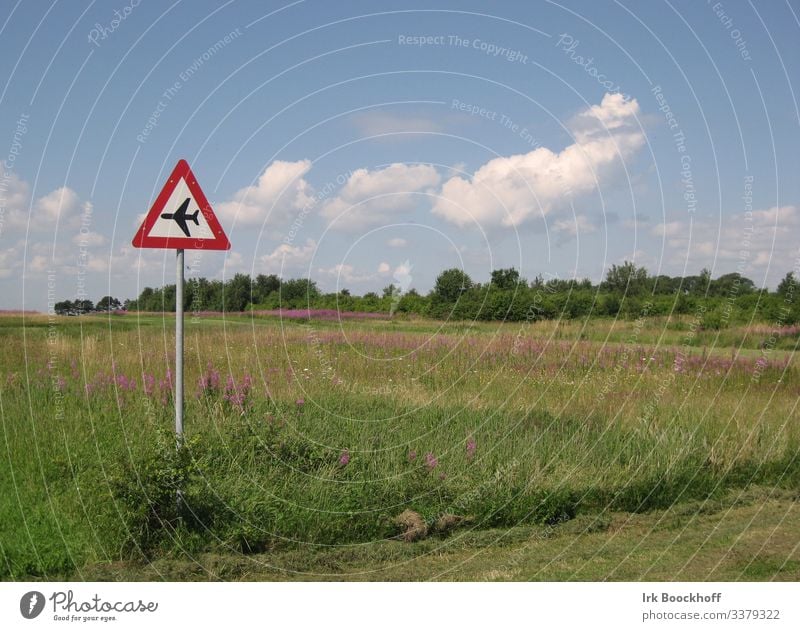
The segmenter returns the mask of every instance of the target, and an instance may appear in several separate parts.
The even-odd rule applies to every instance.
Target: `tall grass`
[[[25,337],[20,336],[21,321],[1,318],[0,394],[4,447],[0,478],[0,576],[48,576],[77,570],[88,563],[210,549],[252,552],[299,545],[358,545],[400,535],[394,517],[410,508],[432,525],[443,515],[457,515],[473,527],[560,522],[583,512],[645,511],[685,500],[706,499],[752,483],[788,486],[800,483],[799,440],[796,407],[800,383],[789,354],[776,350],[748,354],[736,351],[754,332],[725,331],[737,336],[726,349],[688,345],[685,330],[665,331],[662,321],[639,326],[592,322],[583,340],[578,330],[553,325],[477,326],[420,322],[285,323],[259,320],[187,323],[187,442],[177,451],[172,433],[172,321],[158,318],[60,321],[54,336],[43,322],[26,318]]]

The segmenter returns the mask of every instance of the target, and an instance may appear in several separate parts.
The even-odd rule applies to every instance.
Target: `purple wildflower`
[[[170,369],[168,367],[165,378],[159,380],[159,389],[161,396],[161,400],[162,404],[166,404],[168,401],[172,393],[172,374]]]
[[[124,391],[126,390],[133,391],[136,387],[136,383],[135,379],[129,379],[125,374],[121,374],[116,377],[116,382],[119,388]]]
[[[417,452],[414,450],[410,450],[408,453],[408,458],[409,462],[413,462],[415,461],[417,456]]]
[[[438,460],[431,451],[425,454],[425,462],[428,469],[432,471],[438,464]]]
[[[300,398],[296,400],[296,404],[298,408],[302,408],[303,407],[305,402],[303,398]]]
[[[350,461],[350,457],[349,450],[345,449],[346,450],[343,450],[339,458],[339,464],[342,466],[346,466]]]
[[[233,402],[232,399],[235,399],[236,393],[235,380],[234,382],[233,376],[229,374],[227,378],[226,383],[224,390],[223,398],[229,402]]]
[[[472,460],[475,454],[477,446],[476,442],[474,437],[470,436],[467,441],[466,446],[466,452],[468,460]]]
[[[201,374],[198,380],[198,391],[197,396],[209,395],[217,393],[219,389],[220,376],[218,371],[214,369],[213,364],[209,362],[205,373]]]
[[[149,373],[143,374],[143,387],[145,395],[149,397],[153,394],[155,386],[155,377]]]
[[[248,406],[247,401],[251,386],[251,380],[249,376],[245,376],[240,384],[237,385],[232,375],[228,375],[225,388],[223,394],[223,398],[236,408],[243,414]]]

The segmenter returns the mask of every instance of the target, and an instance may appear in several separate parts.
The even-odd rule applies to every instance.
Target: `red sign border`
[[[133,246],[139,248],[185,249],[230,250],[231,244],[227,237],[196,179],[187,161],[180,158],[171,174],[134,237],[132,241]],[[197,203],[215,238],[171,237],[148,236],[150,231],[164,210],[166,204],[181,178],[185,180],[189,189]]]

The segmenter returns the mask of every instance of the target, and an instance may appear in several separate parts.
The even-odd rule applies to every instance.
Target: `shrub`
[[[163,547],[165,543],[177,536],[179,528],[188,534],[208,527],[215,515],[217,522],[226,515],[227,510],[211,499],[193,453],[199,441],[193,440],[176,449],[169,441],[161,439],[157,449],[141,457],[138,463],[125,462],[109,475],[109,490],[121,509],[121,515],[127,534],[122,545],[122,551],[130,553],[137,551],[147,556],[151,552]]]

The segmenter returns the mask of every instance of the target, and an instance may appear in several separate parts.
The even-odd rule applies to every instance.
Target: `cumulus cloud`
[[[169,278],[174,277],[174,261],[171,252],[163,250],[135,248],[126,244],[122,244],[116,253],[112,253],[110,261],[111,265],[110,272],[115,278],[126,279],[137,275],[141,281],[143,277],[150,279],[155,283],[160,284],[164,282],[164,272],[168,265]],[[143,288],[139,286],[137,293]],[[188,253],[186,257],[192,257]],[[158,276],[154,275],[160,272]]]
[[[637,122],[639,106],[636,100],[627,100],[620,94],[606,94],[599,105],[594,105],[574,118],[569,125],[575,142],[557,153],[542,146],[527,153],[492,159],[481,167],[469,178],[459,176],[448,179],[442,187],[441,197],[433,207],[433,212],[451,223],[462,226],[478,223],[484,228],[520,226],[535,216],[545,216],[568,207],[569,197],[588,193],[598,188],[613,166],[632,157],[644,144],[645,138]]]
[[[579,234],[588,234],[596,231],[596,227],[592,222],[588,216],[580,214],[574,217],[562,219],[554,222],[553,228],[556,232],[573,237]]]
[[[687,261],[689,269],[710,268],[715,275],[732,271],[737,271],[758,281],[765,278],[768,285],[775,285],[782,275],[792,269],[800,253],[796,236],[800,230],[800,209],[792,204],[723,216],[721,220],[696,219],[690,226],[689,220],[666,222],[653,227],[652,233],[664,239],[667,251],[666,265],[681,269]]]
[[[72,240],[73,244],[80,246],[98,247],[104,245],[107,241],[106,237],[99,233],[91,231],[86,232],[82,232],[75,235]]]
[[[52,241],[28,241],[27,246],[27,253],[29,257],[26,266],[26,273],[32,276],[42,276],[47,273],[51,272],[74,276],[79,273],[106,272],[109,268],[109,250],[95,250],[92,244],[82,243],[77,239],[72,243],[61,243],[54,245]],[[115,267],[117,272],[125,275],[129,274],[134,266],[130,260],[122,261],[115,259]],[[24,248],[17,246],[16,251],[19,257],[19,263],[15,267],[20,268],[24,254]]]
[[[351,120],[362,135],[367,137],[386,136],[386,139],[397,140],[412,138],[414,133],[427,133],[440,131],[441,127],[436,121],[422,116],[404,115],[378,110],[364,112],[353,115]]]
[[[408,290],[412,281],[412,277],[411,273],[413,266],[408,259],[395,268],[393,273],[393,277],[399,284],[399,288],[403,291]]]
[[[26,275],[40,276],[49,271],[73,274],[78,270],[79,246],[98,245],[105,241],[100,234],[92,232],[84,233],[83,237],[88,243],[72,238],[80,224],[79,213],[82,209],[92,209],[89,201],[82,204],[77,193],[65,185],[37,198],[32,196],[29,184],[14,172],[8,170],[0,185],[0,236],[3,246],[0,250],[0,278],[8,278],[21,274],[24,267]],[[90,253],[86,253],[80,263],[89,271],[95,271],[101,264]],[[30,231],[29,240],[8,245],[10,238],[19,238],[26,231]],[[49,232],[58,238],[39,242],[40,234]]]
[[[396,163],[383,168],[374,170],[360,169],[353,172],[336,197],[326,202],[321,209],[321,214],[332,222],[331,227],[342,230],[357,230],[401,219],[401,214],[414,208],[418,201],[418,193],[434,189],[440,182],[440,176],[434,167],[422,164],[410,165]]]
[[[281,244],[270,253],[262,256],[259,259],[261,270],[268,273],[285,273],[289,270],[297,271],[306,268],[312,259],[317,247],[317,243],[312,239],[307,239],[305,245],[297,246],[285,243]]]
[[[659,223],[651,228],[651,233],[656,236],[663,237],[676,237],[685,233],[687,226],[683,222],[677,221],[671,221],[673,222]]]
[[[44,196],[39,198],[34,205],[34,216],[39,220],[45,220],[49,222],[54,223],[62,217],[71,215],[78,207],[78,195],[71,189],[67,187],[61,187]]]
[[[11,171],[4,181],[0,193],[5,211],[3,214],[0,232],[23,230],[29,226],[30,230],[35,231],[53,230],[57,222],[63,224],[74,218],[80,208],[79,198],[76,192],[68,187],[61,187],[35,199],[31,205],[30,185],[15,173]]]
[[[226,254],[221,268],[216,273],[215,277],[219,279],[230,277],[237,273],[249,273],[250,271],[249,266],[244,256],[239,251],[233,250],[229,250]]]
[[[27,208],[30,196],[28,183],[20,178],[16,173],[10,172],[0,188],[0,196],[3,200],[3,207],[5,208],[4,219],[4,224],[8,224],[13,227],[24,226],[27,220],[28,215]]]
[[[2,249],[0,249],[0,278],[8,278],[18,273],[22,263],[22,251],[24,247],[24,242],[20,242],[13,246]]]
[[[42,255],[34,255],[32,258],[28,266],[29,271],[40,273],[53,269],[60,265],[59,262],[49,257]]]
[[[639,107],[636,99],[627,99],[619,93],[606,94],[599,105],[594,105],[578,115],[571,125],[573,131],[579,140],[589,138],[605,131],[609,132],[619,129],[630,127],[632,121],[636,120],[639,114]]]
[[[386,276],[391,275],[394,280],[401,283],[401,288],[406,289],[411,279],[411,271],[413,266],[408,259],[402,263],[393,268],[388,262],[381,262],[378,268],[379,275]]]
[[[321,275],[337,279],[337,285],[341,283],[359,283],[374,280],[377,275],[368,273],[358,272],[353,265],[340,263],[330,268],[319,268],[318,271]]]
[[[408,243],[407,243],[406,239],[400,238],[392,238],[387,241],[387,244],[389,247],[398,248],[406,247]]]
[[[255,184],[241,189],[234,194],[233,199],[216,205],[216,209],[223,219],[248,225],[261,224],[265,221],[273,225],[286,221],[289,217],[314,203],[312,186],[302,177],[311,169],[311,161],[306,159],[294,162],[276,160],[268,165]]]

